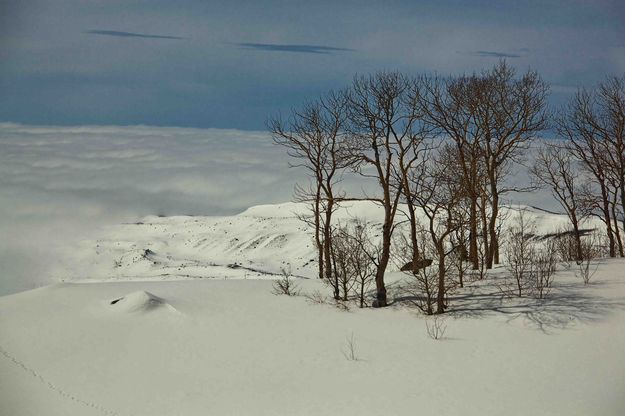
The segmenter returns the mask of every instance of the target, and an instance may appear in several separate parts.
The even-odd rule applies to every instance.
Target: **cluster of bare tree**
[[[355,292],[363,307],[366,287],[372,278],[377,293],[373,306],[386,306],[388,301],[384,276],[390,260],[394,233],[401,222],[409,226],[395,255],[403,261],[403,270],[414,276],[424,297],[422,308],[428,314],[445,312],[447,289],[462,284],[466,267],[483,272],[499,262],[501,223],[500,206],[502,198],[509,192],[529,190],[506,186],[515,165],[524,162],[534,137],[547,128],[550,120],[546,110],[548,86],[536,72],[529,71],[519,76],[504,60],[490,69],[470,76],[445,77],[429,76],[410,77],[396,71],[356,77],[347,89],[331,93],[292,112],[286,120],[276,116],[267,122],[276,143],[286,147],[294,165],[308,170],[310,183],[296,186],[296,200],[310,205],[310,212],[301,217],[314,228],[314,239],[318,254],[319,277],[328,281],[335,299],[346,299]],[[580,92],[568,108],[555,118],[558,133],[567,140],[562,146],[553,144],[540,151],[532,170],[537,183],[550,187],[571,218],[574,236],[581,236],[579,222],[587,215],[599,215],[606,224],[612,255],[623,250],[617,219],[621,219],[625,193],[624,79],[614,79],[600,86],[597,93]],[[373,200],[383,208],[379,238],[372,240],[363,222],[357,222],[352,226],[340,225],[332,216],[342,202],[355,200]],[[375,195],[347,195],[340,182],[348,172],[373,179],[380,186]],[[582,178],[592,177],[592,182],[578,182]]]
[[[575,248],[572,260],[582,262],[585,258],[580,222],[590,216],[600,218],[605,225],[607,242],[607,250],[610,257],[624,256],[622,230],[625,226],[625,217],[622,210],[625,205],[625,78],[610,77],[593,91],[583,90],[578,91],[569,104],[554,117],[554,124],[561,140],[543,146],[539,151],[534,165],[531,170],[533,176],[539,184],[549,188],[569,217],[571,224]]]

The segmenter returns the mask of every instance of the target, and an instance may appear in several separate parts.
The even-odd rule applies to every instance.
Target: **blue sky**
[[[85,124],[179,126],[248,129],[263,129],[266,116],[289,108],[330,89],[347,85],[355,73],[367,73],[383,69],[398,69],[408,73],[437,72],[444,74],[476,71],[492,65],[502,56],[519,69],[536,68],[552,86],[552,104],[562,103],[578,86],[591,86],[608,74],[625,74],[625,3],[617,0],[505,1],[238,1],[36,1],[0,1],[0,120],[30,124],[75,125]]]

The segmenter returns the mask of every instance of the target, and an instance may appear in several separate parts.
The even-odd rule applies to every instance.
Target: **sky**
[[[416,1],[151,1],[0,0],[0,121],[44,125],[142,125],[263,130],[267,117],[291,108],[330,89],[345,87],[355,74],[397,69],[411,74],[423,73],[458,74],[482,70],[505,58],[519,70],[536,69],[552,86],[552,105],[562,104],[579,86],[591,87],[608,74],[625,74],[625,4],[622,0]]]

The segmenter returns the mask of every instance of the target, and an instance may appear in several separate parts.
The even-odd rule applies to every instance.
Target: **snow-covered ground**
[[[136,223],[107,227],[97,239],[82,242],[66,259],[75,272],[61,283],[0,298],[0,414],[13,415],[335,415],[412,414],[473,415],[623,415],[625,409],[625,260],[601,260],[590,285],[584,285],[571,268],[561,267],[547,300],[505,298],[496,286],[505,270],[499,268],[486,281],[474,282],[451,296],[444,337],[436,341],[427,335],[426,318],[407,302],[401,302],[403,274],[390,272],[389,294],[396,301],[387,309],[339,309],[331,304],[313,304],[305,296],[289,297],[272,295],[272,278],[284,267],[290,266],[303,295],[329,290],[316,278],[312,240],[295,214],[303,208],[294,204],[256,206],[239,215],[226,217],[147,217]],[[529,208],[528,213],[541,234],[553,232],[566,222],[564,217]],[[337,214],[341,222],[358,216],[375,223],[379,213],[373,204],[352,204]],[[356,360],[349,360],[351,339]]]

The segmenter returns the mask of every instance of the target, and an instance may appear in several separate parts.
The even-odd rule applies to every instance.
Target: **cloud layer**
[[[144,38],[153,39],[158,39],[181,40],[186,38],[181,37],[162,35],[144,34],[129,32],[109,30],[89,30],[84,33],[90,34],[107,36],[120,37]]]
[[[466,52],[467,55],[471,55],[480,57],[499,58],[519,58],[523,55],[521,55],[517,53],[501,52],[491,51],[475,51],[471,52]]]
[[[0,294],[31,288],[39,284],[49,283],[49,277],[63,277],[63,265],[60,261],[66,248],[81,239],[96,237],[100,226],[136,220],[147,214],[171,215],[180,214],[224,215],[240,212],[255,204],[289,201],[298,172],[288,169],[283,151],[274,145],[266,133],[228,130],[210,130],[139,127],[35,127],[0,123],[0,266]]]
[[[336,52],[354,51],[354,49],[334,47],[317,45],[280,44],[250,43],[237,43],[236,45],[245,49],[252,49],[264,51],[279,52],[309,53],[316,54],[329,54]]]

